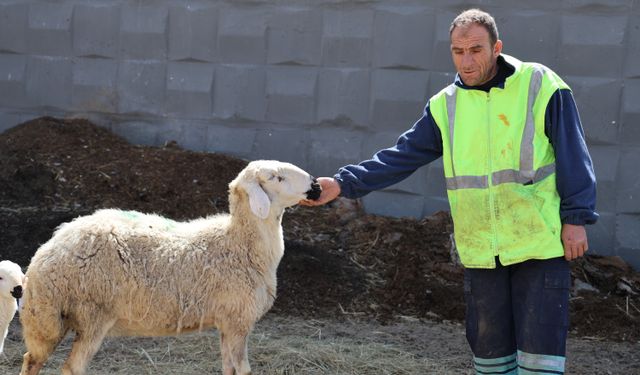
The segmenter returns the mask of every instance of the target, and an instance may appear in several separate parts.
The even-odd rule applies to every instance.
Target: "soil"
[[[246,161],[219,154],[187,151],[172,143],[159,147],[134,146],[108,131],[85,120],[66,120],[44,117],[14,127],[0,135],[0,227],[0,259],[12,260],[25,268],[38,247],[48,239],[57,225],[100,208],[113,207],[158,213],[177,220],[185,220],[227,211],[227,185],[245,165]],[[383,217],[365,214],[352,202],[339,201],[333,205],[317,208],[296,207],[287,211],[283,223],[286,241],[285,255],[279,268],[278,298],[270,314],[329,319],[361,319],[386,324],[408,317],[439,322],[463,322],[462,268],[451,261],[451,239],[452,225],[448,212],[441,212],[422,220]],[[618,257],[587,256],[572,263],[574,280],[571,303],[572,337],[635,343],[640,342],[640,276]]]

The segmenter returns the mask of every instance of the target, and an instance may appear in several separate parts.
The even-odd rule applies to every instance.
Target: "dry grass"
[[[416,374],[434,373],[441,365],[409,351],[395,343],[387,343],[382,340],[364,339],[355,332],[351,334],[342,333],[327,335],[323,334],[324,323],[287,318],[269,317],[259,323],[250,338],[249,347],[250,362],[254,373],[279,375],[300,374],[318,375],[335,374],[355,375]],[[102,375],[179,374],[190,375],[221,372],[221,366],[217,331],[173,337],[153,338],[111,338],[106,340],[91,363],[88,373]],[[0,358],[0,374],[19,374],[24,346],[18,341],[8,340],[4,358]],[[68,336],[57,349],[42,371],[42,375],[59,374],[63,361],[69,353],[72,341]],[[19,338],[19,327],[14,323],[12,338]],[[369,332],[373,337],[377,334]]]
[[[392,324],[386,325],[355,320],[305,320],[300,318],[269,315],[259,322],[249,341],[249,356],[254,374],[279,375],[364,375],[413,374],[461,375],[472,374],[471,357],[462,326],[421,321],[405,317]],[[206,332],[198,334],[160,338],[114,338],[106,340],[91,364],[88,374],[93,375],[181,375],[220,374],[221,368],[217,332]],[[568,344],[567,375],[637,374],[640,361],[640,343],[619,343],[595,340],[571,339]],[[21,364],[24,347],[20,340],[20,326],[15,320],[5,345],[5,354],[0,356],[0,375],[18,375]],[[71,340],[69,336],[58,348],[41,373],[43,375],[59,374],[62,363],[70,351]]]

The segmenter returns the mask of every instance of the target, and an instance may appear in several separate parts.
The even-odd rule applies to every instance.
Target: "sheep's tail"
[[[58,300],[52,296],[48,294],[52,291],[39,290],[42,294],[35,292],[34,289],[40,289],[32,282],[26,290],[23,297],[22,308],[19,313],[23,331],[23,336],[28,353],[25,356],[25,362],[28,356],[31,363],[44,363],[65,335],[68,329],[65,322]]]

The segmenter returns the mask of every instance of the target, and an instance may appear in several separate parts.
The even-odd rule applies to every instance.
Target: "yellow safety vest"
[[[442,135],[444,168],[449,201],[454,224],[454,236],[461,261],[466,268],[495,268],[495,256],[499,257],[501,264],[508,265],[531,259],[547,259],[564,255],[561,241],[560,200],[556,187],[555,156],[551,143],[545,133],[545,111],[550,98],[559,89],[569,87],[553,71],[539,64],[522,62],[510,56],[502,54],[506,61],[515,67],[515,72],[505,80],[504,88],[494,87],[488,92],[462,88],[452,84],[430,99],[430,111]]]

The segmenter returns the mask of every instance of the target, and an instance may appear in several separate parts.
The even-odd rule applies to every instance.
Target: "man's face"
[[[495,75],[497,67],[497,58],[501,52],[502,47],[502,43],[499,39],[492,47],[488,31],[483,26],[476,24],[472,24],[467,26],[454,28],[451,34],[451,49],[453,62],[457,71],[465,85],[470,86],[477,86],[485,83],[491,79]]]

